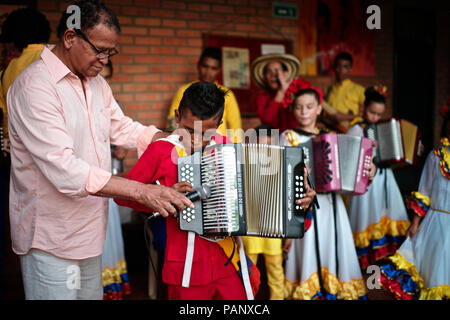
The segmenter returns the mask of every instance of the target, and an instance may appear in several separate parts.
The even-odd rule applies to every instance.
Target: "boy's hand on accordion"
[[[183,193],[194,192],[194,190],[189,182],[183,181],[181,182],[176,183],[170,188],[172,188],[178,192]]]
[[[372,159],[370,167],[369,175],[368,177],[371,182],[374,179],[376,172],[377,169],[373,161],[373,159]]]
[[[292,239],[284,239],[284,244],[283,242],[282,250],[284,253],[288,253],[290,250],[292,243]]]
[[[308,172],[306,166],[304,169],[304,178],[306,191],[304,194],[302,199],[296,201],[295,203],[301,206],[302,209],[307,210],[316,195],[315,189],[314,191],[309,184],[308,178]]]

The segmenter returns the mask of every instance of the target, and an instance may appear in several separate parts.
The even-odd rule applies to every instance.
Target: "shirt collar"
[[[50,50],[55,46],[48,46],[48,45],[43,48],[41,55],[41,58],[48,68],[49,71],[53,78],[56,83],[63,79],[67,74],[72,73],[70,69]]]

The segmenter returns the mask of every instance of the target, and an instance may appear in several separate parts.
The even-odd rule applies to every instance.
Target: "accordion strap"
[[[315,244],[316,258],[318,274],[319,285],[320,287],[320,291],[323,297],[325,299],[326,291],[324,287],[322,275],[322,269],[321,262],[319,244],[318,227],[317,214],[316,209],[313,205],[312,210],[313,216],[314,232]]]
[[[336,276],[339,280],[339,268],[338,249],[338,245],[337,218],[336,194],[334,193],[332,193],[333,213],[334,222],[335,244],[335,254],[336,272]]]
[[[241,237],[235,237],[238,239],[239,249],[239,254],[242,270],[241,270],[244,287],[247,297],[248,300],[254,300],[254,297],[250,281],[246,255],[244,250],[244,246]]]
[[[188,234],[187,249],[183,275],[182,282],[182,286],[185,287],[189,287],[191,274],[193,258],[194,251],[195,237],[195,233],[191,231]]]

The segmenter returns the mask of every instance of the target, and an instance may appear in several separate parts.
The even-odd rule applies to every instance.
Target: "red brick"
[[[136,37],[135,39],[135,43],[138,45],[160,45],[161,43],[161,38],[160,38],[152,36],[148,37]]]
[[[141,103],[130,103],[126,105],[126,109],[130,111],[149,111],[150,107],[149,104]]]
[[[168,55],[172,55],[175,53],[175,49],[172,47],[151,47],[150,49],[150,53],[153,54]]]
[[[203,29],[203,31],[206,31],[212,28],[212,24],[211,22],[199,21],[189,21],[188,24],[189,28],[196,29]]]
[[[149,9],[140,7],[130,6],[125,6],[121,8],[121,13],[124,15],[129,15],[134,17],[138,16],[142,16],[143,17],[148,16],[149,12]]]
[[[154,66],[150,66],[150,72],[153,73],[171,73],[174,71],[174,67],[170,65],[158,65]]]
[[[251,32],[256,31],[257,28],[256,27],[254,24],[235,24],[235,27],[236,31],[244,31]]]
[[[118,50],[123,54],[147,54],[148,52],[148,47],[146,46],[138,46],[124,45],[126,46],[120,46],[122,47]]]
[[[163,74],[162,77],[162,82],[166,82],[170,83],[174,82],[178,82],[180,83],[185,82],[186,78],[185,75],[173,74]]]
[[[160,82],[161,75],[159,74],[143,74],[141,75],[133,75],[133,80],[136,82]]]
[[[213,12],[226,13],[233,13],[234,11],[234,7],[230,6],[217,5],[213,5],[212,10]]]
[[[124,73],[129,74],[144,73],[148,72],[148,66],[144,65],[122,65],[121,67],[121,71]]]
[[[162,8],[175,9],[180,9],[182,10],[186,8],[186,4],[180,1],[163,1],[162,4]]]
[[[173,95],[178,88],[178,86],[177,85],[170,83],[162,83],[164,84],[158,83],[156,83],[151,85],[151,90],[154,92],[163,92],[168,91],[173,93]]]
[[[134,101],[134,95],[132,94],[125,94],[121,93],[119,94],[115,94],[114,96],[119,102],[119,104],[121,104],[129,102]]]
[[[135,18],[135,24],[139,26],[160,26],[161,24],[161,19],[157,18],[143,18],[137,17],[139,18]]]
[[[161,64],[184,64],[188,63],[185,61],[187,61],[185,57],[181,57],[175,56],[173,57],[163,57],[161,62],[163,63]]]
[[[200,38],[202,33],[201,31],[197,30],[191,30],[187,29],[181,30],[181,29],[176,31],[176,36],[181,37],[185,37]]]
[[[211,11],[211,6],[207,4],[189,3],[188,6],[188,10],[197,11],[205,11],[207,12]]]
[[[149,12],[151,17],[166,18],[174,18],[175,16],[175,14],[173,10],[163,9],[150,9]]]
[[[186,28],[186,21],[182,20],[170,19],[164,19],[162,22],[162,26],[166,27],[181,28]]]
[[[163,40],[163,44],[165,45],[169,45],[182,46],[186,45],[188,41],[187,40],[186,38],[174,37],[172,38],[164,38]]]
[[[171,37],[175,35],[174,29],[162,28],[150,28],[150,35],[153,36],[167,37]]]
[[[147,35],[147,28],[141,27],[135,27],[123,26],[125,27],[121,27],[121,33],[127,35]]]
[[[161,99],[161,93],[137,93],[135,99],[136,97],[136,101],[160,101]]]
[[[135,63],[146,64],[159,64],[160,62],[160,58],[159,56],[145,55],[143,56],[136,56],[134,60],[135,60]]]
[[[127,93],[134,92],[145,92],[149,90],[149,85],[144,83],[132,83],[128,84],[124,84],[123,87],[123,91]]]

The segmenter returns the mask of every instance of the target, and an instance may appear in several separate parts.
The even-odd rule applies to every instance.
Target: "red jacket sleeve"
[[[141,182],[145,184],[151,184],[160,178],[160,176],[164,174],[164,164],[171,160],[171,153],[174,146],[168,142],[158,141],[149,145],[134,167],[130,171],[126,176],[127,179]],[[153,210],[135,201],[114,198],[114,201],[119,205],[129,207],[138,211],[149,212],[153,212]]]
[[[262,123],[271,125],[276,128],[280,127],[279,126],[279,115],[282,104],[275,101],[267,92],[263,92],[257,96],[256,101],[257,112],[260,119]]]

